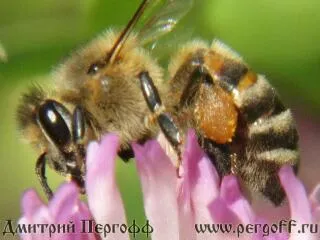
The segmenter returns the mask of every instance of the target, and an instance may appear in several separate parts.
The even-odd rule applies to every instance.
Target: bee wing
[[[153,56],[160,62],[168,62],[172,56],[172,52],[173,53],[177,52],[179,48],[180,50],[181,43],[184,43],[193,38],[194,31],[194,27],[188,27],[188,29],[176,27],[174,31],[167,35],[145,44],[144,48],[148,49],[152,55]]]
[[[155,41],[162,36],[172,31],[181,18],[183,18],[186,14],[191,8],[193,4],[193,0],[155,0],[151,1],[146,12],[145,16],[151,16],[149,17],[143,17],[146,19],[141,19],[144,23],[138,35],[142,45],[144,45]]]
[[[113,62],[118,54],[120,53],[127,40],[129,36],[132,32],[141,22],[142,26],[138,34],[142,45],[149,43],[156,40],[160,37],[173,30],[173,29],[180,19],[189,11],[193,4],[193,0],[143,0],[135,13],[129,22],[126,27],[121,33],[111,50],[106,57],[105,62]]]

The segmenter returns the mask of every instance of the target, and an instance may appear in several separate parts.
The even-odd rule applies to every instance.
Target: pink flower
[[[81,233],[81,219],[92,219],[87,205],[80,201],[78,196],[79,194],[77,186],[72,183],[68,183],[61,186],[56,193],[54,197],[47,206],[42,202],[37,194],[34,190],[27,190],[24,194],[22,200],[22,208],[23,216],[18,223],[22,228],[21,234],[21,238],[25,240],[37,240],[50,239],[54,240],[81,239],[96,239],[94,235],[92,234]],[[59,224],[63,229],[58,230]]]
[[[290,239],[315,239],[320,235],[311,234],[306,224],[304,235],[298,232],[301,228],[303,223],[315,223],[320,221],[320,184],[308,199],[302,183],[295,176],[290,166],[284,166],[279,173],[280,180],[286,192],[290,208],[292,222],[287,219],[273,224],[255,212],[250,204],[242,194],[235,176],[227,176],[222,179],[221,184],[215,168],[199,146],[194,131],[189,131],[183,155],[182,169],[183,169],[181,178],[177,177],[175,166],[156,140],[148,141],[144,146],[133,144],[138,172],[142,186],[144,205],[148,223],[145,227],[153,240],[241,239]],[[115,135],[109,134],[103,138],[100,144],[94,142],[89,145],[87,156],[87,166],[86,187],[89,210],[84,203],[79,201],[77,190],[73,184],[65,184],[57,192],[47,207],[43,204],[33,190],[25,193],[22,200],[23,216],[18,223],[23,224],[46,223],[55,224],[72,221],[78,231],[76,234],[52,235],[58,239],[98,239],[98,235],[91,233],[79,233],[84,223],[80,220],[85,220],[87,231],[90,218],[92,226],[102,226],[100,233],[101,239],[129,239],[129,232],[133,230],[132,225],[127,225],[124,208],[120,193],[115,178],[115,162],[119,141]],[[22,234],[22,239],[36,239],[34,234]],[[113,232],[110,228],[110,224],[118,224]],[[292,233],[288,233],[289,225]]]

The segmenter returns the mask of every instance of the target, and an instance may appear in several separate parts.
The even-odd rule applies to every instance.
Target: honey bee
[[[232,173],[238,176],[252,192],[260,192],[277,206],[286,197],[276,174],[283,164],[291,164],[297,172],[299,159],[298,144],[298,135],[291,112],[282,104],[274,88],[270,85],[265,77],[252,71],[240,56],[217,39],[210,45],[203,41],[192,41],[183,45],[172,58],[168,68],[169,79],[164,80],[164,70],[144,46],[170,32],[182,17],[188,12],[192,5],[193,0],[170,0],[162,1],[144,0],[122,32],[109,30],[90,43],[74,53],[54,71],[53,78],[56,87],[48,92],[36,85],[23,95],[17,111],[18,125],[24,137],[36,148],[40,155],[36,163],[36,173],[48,198],[52,197],[52,191],[48,184],[45,173],[46,164],[59,173],[76,182],[84,193],[86,148],[89,141],[100,139],[102,135],[111,132],[116,133],[120,138],[119,156],[126,161],[134,156],[130,145],[133,141],[143,143],[148,139],[156,137],[161,131],[179,156],[186,131],[190,128],[196,129],[199,143],[210,158],[220,176]],[[158,9],[146,19],[140,30],[135,31],[143,15],[151,9]]]

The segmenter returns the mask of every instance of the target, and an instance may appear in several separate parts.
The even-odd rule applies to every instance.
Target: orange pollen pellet
[[[208,90],[206,89],[201,89],[202,93],[199,95],[201,99],[196,106],[195,113],[197,124],[200,129],[205,136],[216,142],[220,144],[231,142],[236,130],[237,125],[238,113],[235,105],[234,105],[232,97],[226,92],[218,86],[214,86],[213,89]]]

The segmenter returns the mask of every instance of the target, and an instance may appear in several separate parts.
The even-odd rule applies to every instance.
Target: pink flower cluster
[[[227,176],[222,179],[221,183],[215,168],[199,146],[194,131],[189,131],[184,152],[182,165],[183,173],[181,178],[177,177],[175,166],[156,140],[152,140],[143,145],[133,144],[137,167],[142,187],[146,216],[152,229],[151,238],[155,240],[242,239],[320,239],[320,229],[315,233],[311,233],[307,225],[305,225],[305,233],[301,232],[302,224],[313,224],[320,223],[320,184],[314,191],[308,199],[304,187],[294,174],[290,166],[283,166],[278,174],[285,190],[290,207],[291,219],[285,219],[276,225],[270,222],[262,216],[258,216],[240,190],[236,176]],[[53,233],[50,239],[108,239],[125,240],[129,239],[129,233],[117,232],[105,234],[81,233],[81,219],[94,219],[96,224],[127,223],[122,199],[115,178],[115,164],[119,142],[115,135],[109,134],[102,139],[101,143],[93,142],[88,146],[87,161],[86,186],[88,206],[79,200],[79,194],[75,185],[71,183],[63,184],[48,205],[43,204],[34,190],[27,190],[22,199],[23,216],[18,223],[27,225],[38,224],[50,224],[54,226],[65,223],[74,223],[74,232],[61,234],[57,232]],[[23,233],[19,236],[23,239],[49,239],[48,228],[45,233]],[[225,228],[229,225],[233,227],[230,233],[212,232],[214,227]],[[291,234],[287,230],[292,223]]]

